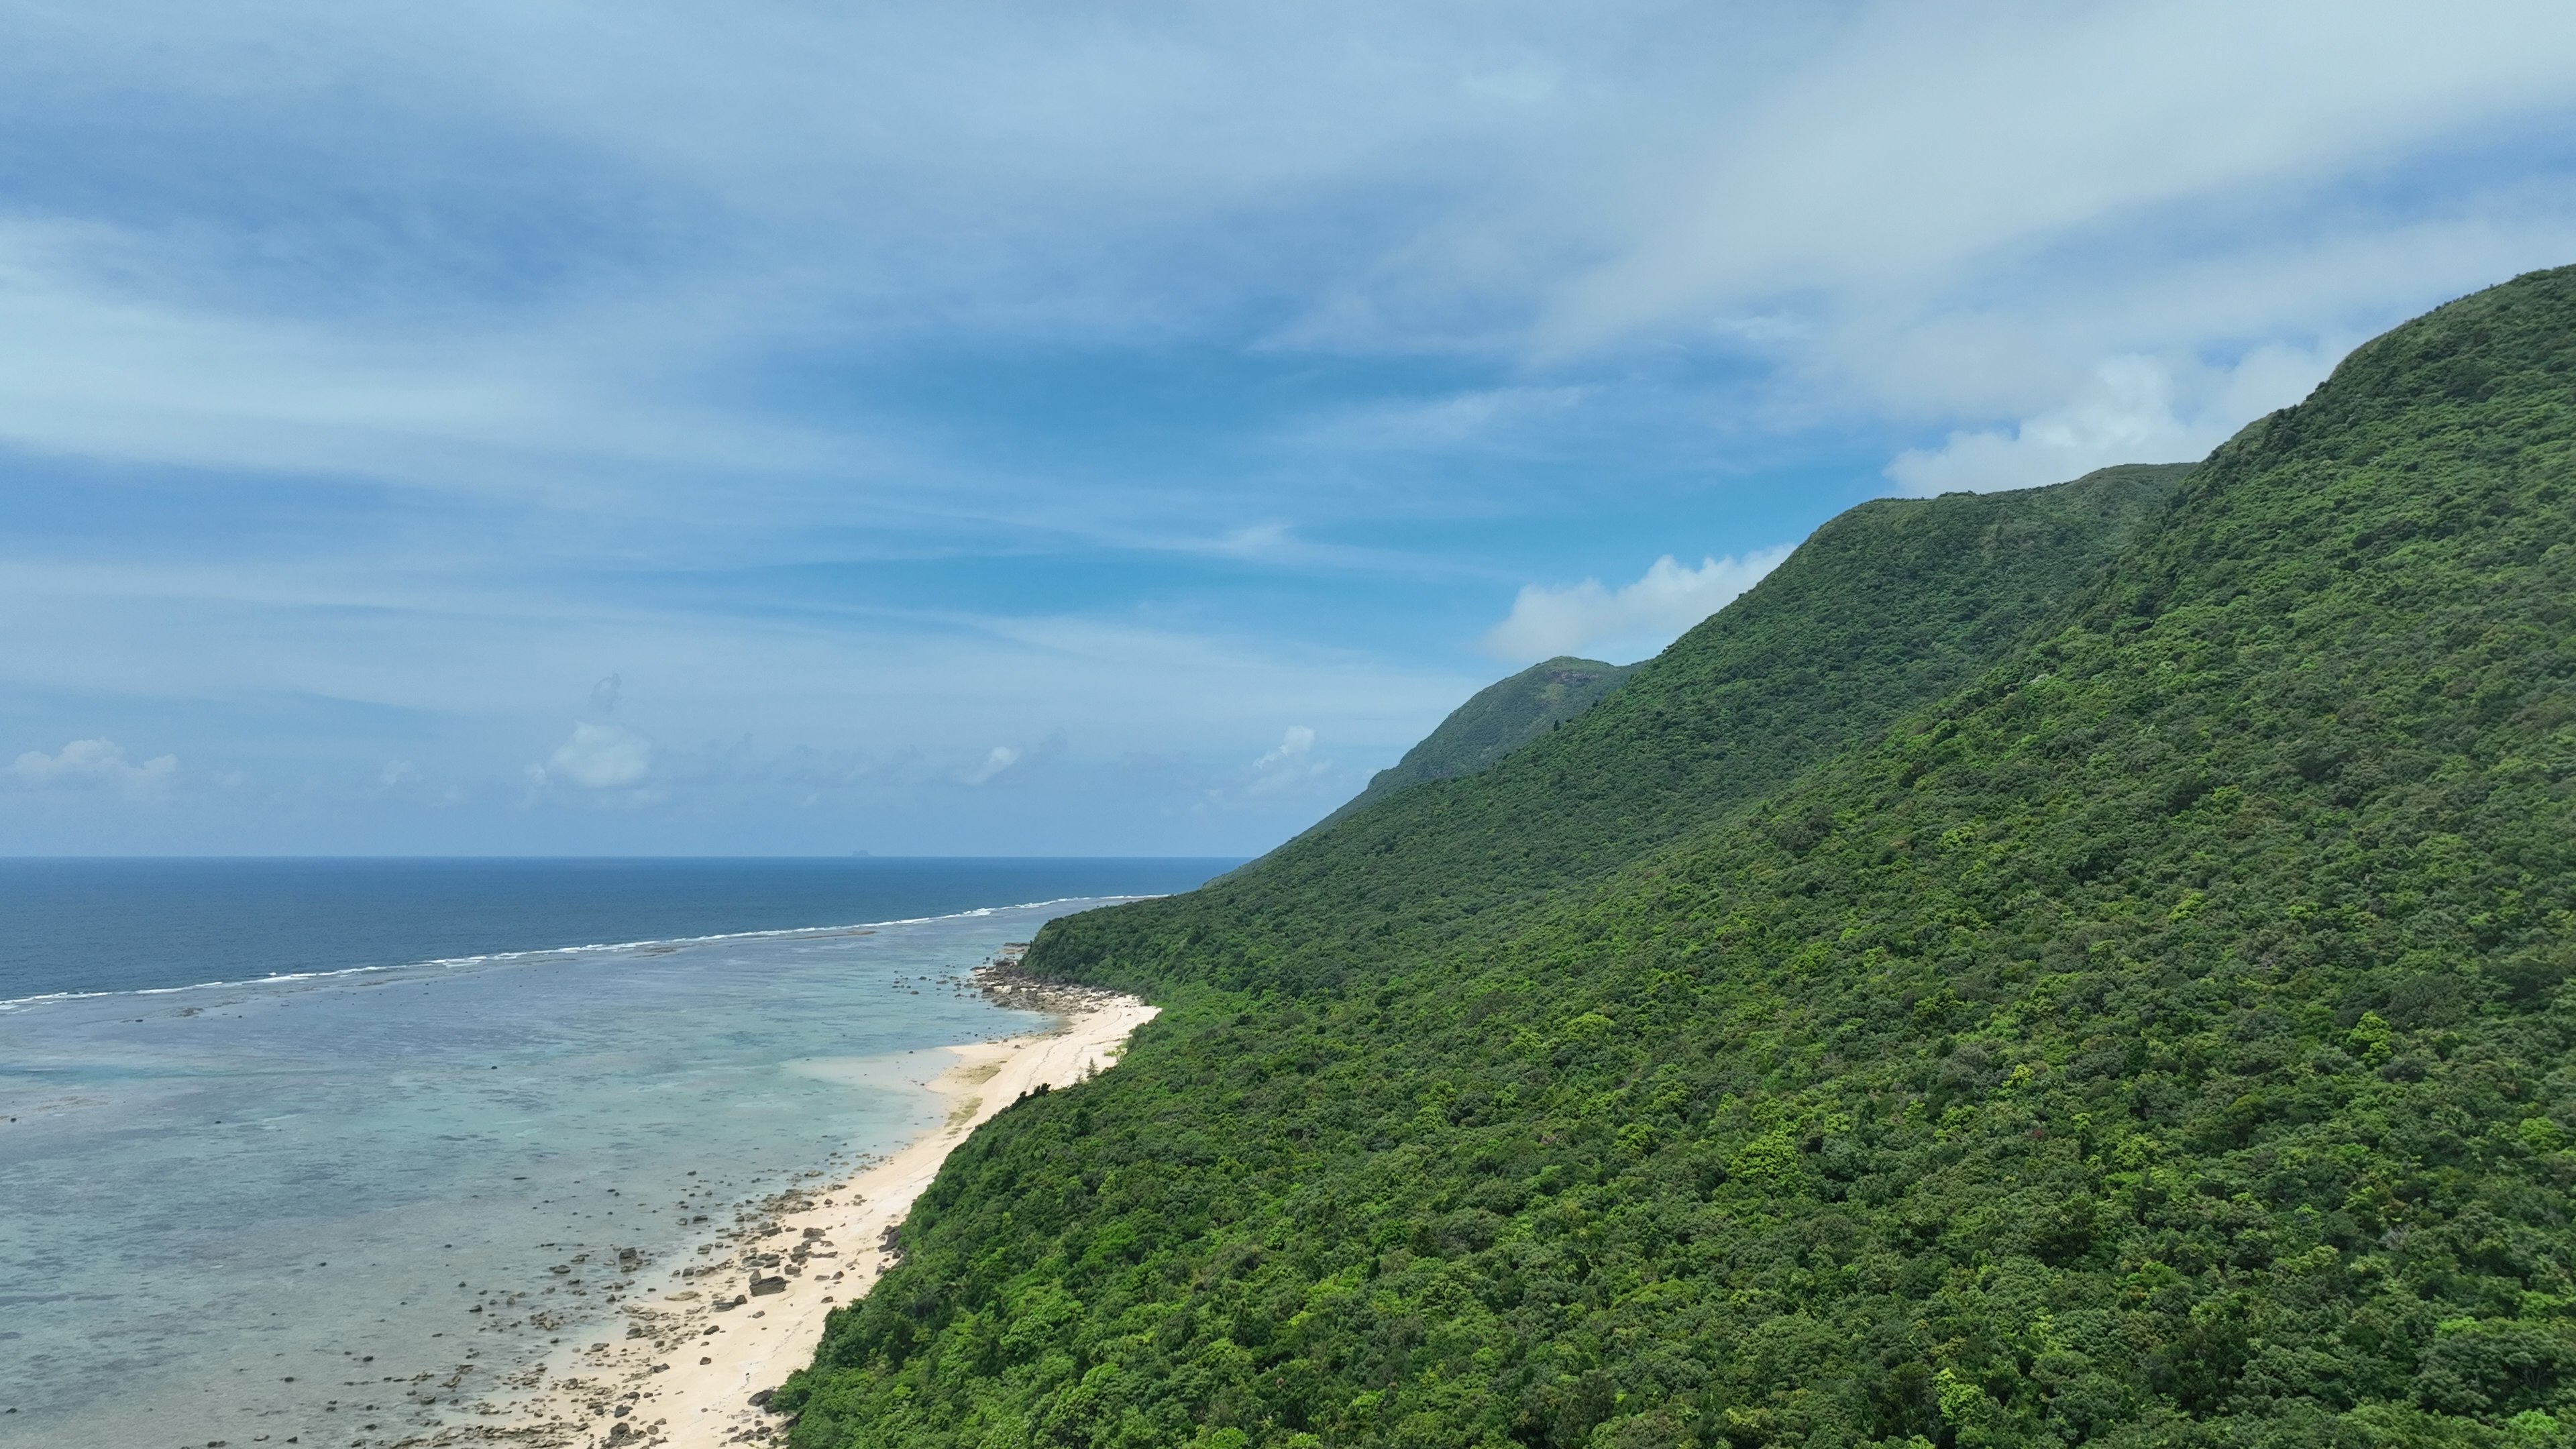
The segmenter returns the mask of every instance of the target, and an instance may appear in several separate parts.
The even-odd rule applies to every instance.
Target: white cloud
[[[642,0],[396,7],[260,0],[258,18],[152,0],[18,6],[19,45],[0,48],[0,125],[37,137],[0,213],[0,447],[216,470],[111,470],[222,496],[217,512],[104,502],[102,515],[244,521],[166,549],[108,523],[74,549],[32,533],[0,569],[0,651],[13,687],[149,703],[46,727],[156,740],[193,760],[242,758],[207,701],[288,700],[309,732],[255,760],[269,782],[353,731],[348,779],[396,757],[472,782],[545,758],[570,660],[650,671],[657,749],[568,740],[538,780],[621,777],[684,792],[696,740],[896,761],[927,838],[961,842],[971,805],[1018,812],[1028,700],[1045,699],[1086,738],[1174,754],[1247,818],[1300,797],[1245,798],[1247,741],[1307,719],[1349,759],[1407,743],[1469,689],[1419,628],[1347,629],[1482,571],[1481,540],[1583,512],[1621,470],[1555,466],[1570,436],[1762,488],[1779,438],[1887,436],[1909,489],[2043,482],[2136,454],[2185,456],[2306,384],[2347,340],[2514,271],[2576,258],[2576,171],[2554,142],[2576,107],[2576,6],[2499,0],[2467,19],[2417,0],[1782,6],[1364,4],[721,8]],[[1492,642],[1518,655],[1653,647],[1732,589],[1670,560],[1633,585],[1528,590]],[[917,593],[839,565],[987,557],[1153,549],[1229,561],[1188,575]],[[1015,390],[899,385],[927,349],[931,381],[1041,358],[1075,369],[1082,406],[1028,413]],[[283,529],[256,512],[263,469],[294,472]],[[1304,605],[1403,574],[1378,611]],[[979,737],[1023,752],[975,793]],[[1372,553],[1478,510],[1494,525]],[[1208,392],[1138,388],[1171,361]],[[624,821],[567,810],[562,819],[616,841]]]
[[[1681,566],[1670,554],[1657,559],[1638,580],[1613,592],[1594,578],[1566,588],[1529,584],[1520,589],[1509,616],[1485,636],[1485,648],[1500,657],[1524,663],[1600,649],[1640,657],[1654,652],[1744,592],[1790,554],[1791,546],[1782,545],[1737,557],[1707,558],[1697,567]]]
[[[614,317],[612,305],[573,298],[465,327],[358,327],[190,294],[189,280],[209,263],[168,239],[90,222],[0,218],[0,331],[22,344],[0,353],[0,441],[38,451],[217,468],[386,479],[424,488],[581,501],[655,482],[663,469],[728,469],[736,482],[859,463],[864,448],[735,414],[724,417],[677,396],[663,370],[690,365],[684,349],[643,319]]]
[[[575,724],[570,735],[549,757],[545,765],[531,768],[531,780],[539,783],[561,781],[592,790],[616,789],[640,784],[652,770],[653,746],[646,737],[619,725],[583,722]]]
[[[2239,5],[2219,0],[2152,0],[2119,6],[1877,5],[1853,11],[1736,99],[1677,118],[1676,135],[1610,199],[1609,258],[1559,291],[1547,326],[1564,338],[1597,338],[1764,298],[1818,294],[1832,308],[1903,309],[1998,261],[2025,272],[2062,262],[2049,247],[2075,241],[2114,258],[2167,206],[2219,202],[2241,218],[2258,207],[2304,204],[2331,178],[2381,165],[2429,142],[2563,111],[2576,67],[2576,12],[2553,0],[2512,0],[2483,8],[2475,25],[2438,6],[2404,3]],[[2261,250],[2268,239],[2255,227],[2211,244],[2228,251]],[[2331,224],[2337,232],[2370,226],[2345,209]],[[2170,263],[2153,247],[2120,260]]]
[[[967,786],[980,786],[1009,777],[1016,782],[1044,765],[1064,759],[1069,752],[1069,735],[1060,726],[1035,743],[1021,746],[997,745],[991,748],[979,764],[953,776]]]
[[[1941,448],[1907,450],[1887,466],[1886,475],[1908,494],[1927,496],[1949,491],[1994,491],[2052,484],[2113,463],[2194,462],[2255,417],[2297,402],[2322,379],[2343,347],[2327,349],[2263,348],[2224,370],[2133,355],[2108,359],[2097,367],[2081,395],[2004,431],[1953,432]]]
[[[131,0],[32,11],[27,42],[0,73],[57,135],[142,126],[162,147],[102,146],[65,198],[157,185],[184,212],[195,194],[129,158],[166,153],[203,168],[209,196],[251,156],[263,195],[315,198],[249,224],[220,208],[139,225],[53,217],[32,193],[0,230],[0,322],[42,366],[0,366],[0,435],[67,452],[455,480],[603,457],[764,469],[783,456],[836,465],[832,449],[761,424],[732,388],[691,389],[767,349],[1040,336],[1129,344],[1254,333],[1303,347],[1503,355],[1692,328],[1782,347],[1795,363],[1866,374],[1870,319],[1928,319],[1967,296],[1998,298],[2029,352],[2068,330],[2027,279],[2054,272],[2094,295],[2128,295],[2189,259],[2220,275],[2265,267],[2285,236],[2394,237],[2424,208],[2326,195],[2442,149],[2542,134],[2576,88],[2576,11],[2559,0],[2495,0],[2474,24],[2424,3],[2183,0],[2052,8],[2002,2],[1705,11],[1623,0],[1586,7],[1320,4],[1272,11],[1149,5],[1131,13],[991,3],[917,10],[703,12],[659,4],[378,8],[276,3],[258,27]],[[1445,447],[1561,402],[1544,382],[1350,419],[1354,446]],[[2327,274],[2280,323],[2314,336],[2356,305],[2390,321],[2457,281],[2447,242],[2392,280]],[[2549,176],[2531,197],[2462,203],[2525,234],[2472,280],[2558,259],[2576,236],[2563,186]],[[494,216],[535,284],[491,286]],[[371,233],[384,207],[331,205],[397,184],[404,227]],[[2157,340],[2093,336],[2073,367]]]
[[[138,795],[167,785],[175,776],[179,765],[175,756],[166,754],[137,763],[128,760],[122,747],[112,740],[102,738],[70,741],[53,755],[34,750],[19,754],[10,768],[12,778],[30,788],[107,788]]]
[[[1013,747],[997,745],[990,750],[981,764],[959,776],[963,784],[980,786],[1007,772],[1022,759],[1021,751]]]
[[[1287,728],[1280,744],[1258,758],[1253,765],[1254,779],[1247,791],[1255,796],[1280,793],[1329,774],[1333,767],[1331,762],[1311,758],[1318,733],[1312,728],[1300,725]]]

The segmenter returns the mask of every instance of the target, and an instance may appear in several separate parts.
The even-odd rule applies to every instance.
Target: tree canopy
[[[1478,774],[1413,786],[1193,895],[1068,918],[1040,934],[1032,969],[1143,992],[1167,1006],[1114,1072],[1007,1110],[954,1154],[901,1233],[906,1256],[780,1393],[798,1446],[1496,1446],[2557,1444],[2576,1403],[2576,819],[2576,268],[2467,297],[2364,346],[2306,403],[2256,422],[2193,470],[2126,470],[2029,493],[1872,504],[1836,520],[1769,578],[1586,713]]]

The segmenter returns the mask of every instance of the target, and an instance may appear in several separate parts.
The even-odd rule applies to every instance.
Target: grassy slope
[[[1108,1077],[1010,1110],[960,1151],[905,1229],[910,1261],[833,1326],[817,1371],[790,1383],[798,1444],[1463,1444],[2556,1443],[2576,1384],[2576,1068],[2576,870],[2576,271],[2542,274],[2450,306],[2363,349],[2309,403],[2250,428],[2191,477],[2170,516],[2051,634],[1777,792],[1746,819],[1692,831],[1499,929],[1357,961],[1328,989],[1273,990],[1258,1006],[1191,984],[1218,974],[1158,955],[1172,1011]],[[1100,954],[1085,969],[1132,981],[1150,967]]]
[[[1474,776],[1421,783],[1366,811],[1306,835],[1195,893],[1061,920],[1040,933],[1033,960],[1042,968],[1152,990],[1187,979],[1229,986],[1318,986],[1448,942],[1470,921],[1489,932],[1564,886],[1596,879],[1682,833],[1741,809],[1814,763],[1972,677],[1999,651],[2067,602],[2165,502],[2183,467],[2112,468],[2056,488],[1867,503],[1830,521],[1759,585],[1635,672],[1599,705]]]
[[[1479,773],[1539,736],[1584,713],[1625,680],[1634,668],[1560,655],[1480,690],[1405,754],[1396,765],[1376,773],[1361,793],[1326,817],[1318,829],[1369,808],[1409,785]]]

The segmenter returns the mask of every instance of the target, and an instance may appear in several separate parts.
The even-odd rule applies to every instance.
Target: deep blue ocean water
[[[1004,904],[1188,890],[1238,861],[1194,859],[854,859],[0,860],[0,1003],[47,993],[151,988],[587,944],[664,940],[930,916]]]
[[[962,973],[1054,916],[1121,897],[1190,888],[1231,861],[762,861],[0,861],[0,1445],[117,1446],[283,1443],[384,1446],[447,1421],[509,1373],[608,1312],[598,1268],[568,1282],[549,1265],[674,1254],[749,1203],[817,1170],[838,1171],[931,1125],[935,1102],[919,1085],[948,1060],[939,1048],[1037,1025],[965,990]],[[495,1333],[471,1305],[496,1292],[526,1292],[552,1327]]]

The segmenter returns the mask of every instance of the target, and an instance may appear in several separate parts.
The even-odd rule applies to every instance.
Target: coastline
[[[785,1424],[750,1401],[811,1361],[829,1311],[864,1296],[891,1263],[891,1236],[947,1157],[974,1129],[1026,1093],[1071,1085],[1115,1063],[1132,1031],[1159,1012],[1136,998],[1036,982],[1015,974],[1016,956],[1006,955],[975,973],[980,988],[1001,1005],[1051,1013],[1056,1023],[1038,1032],[947,1047],[953,1062],[922,1084],[947,1107],[940,1124],[831,1185],[790,1188],[761,1204],[748,1219],[638,1281],[614,1320],[602,1320],[519,1378],[522,1392],[487,1399],[472,1410],[475,1419],[408,1441],[416,1444],[708,1449],[783,1439]]]

